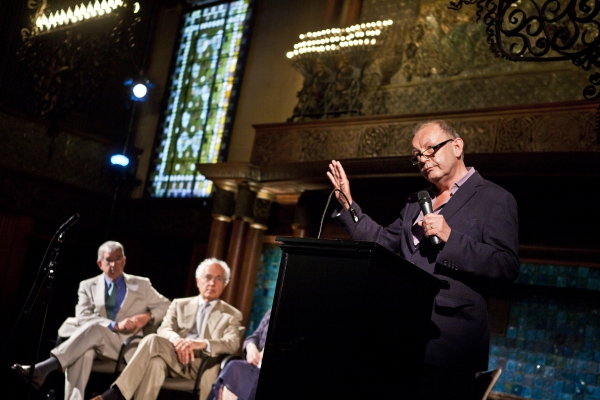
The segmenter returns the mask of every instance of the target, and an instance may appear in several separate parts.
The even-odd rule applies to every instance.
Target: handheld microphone
[[[59,229],[59,232],[66,232],[71,226],[77,222],[80,217],[80,215],[81,214],[77,213],[72,216],[64,223],[63,223]]]
[[[424,216],[425,215],[433,212],[432,207],[432,203],[430,195],[427,191],[419,191],[418,194],[418,200],[422,210]],[[440,244],[440,239],[436,236],[430,236],[431,243],[434,245]]]

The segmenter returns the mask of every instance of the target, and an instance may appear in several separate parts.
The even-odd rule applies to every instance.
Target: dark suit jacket
[[[413,243],[412,226],[421,211],[416,192],[410,196],[398,219],[385,229],[365,214],[355,202],[353,206],[360,218],[356,224],[347,211],[334,218],[356,240],[374,241],[390,249],[438,278],[449,282],[450,288],[441,290],[435,299],[431,320],[430,339],[427,346],[425,362],[436,365],[477,371],[488,370],[489,336],[490,336],[487,309],[487,297],[488,285],[500,281],[513,282],[519,273],[518,242],[518,217],[516,201],[512,195],[497,185],[484,179],[476,171],[455,193],[441,211],[452,231],[447,242],[437,246],[432,245],[429,239],[424,237],[416,248]]]

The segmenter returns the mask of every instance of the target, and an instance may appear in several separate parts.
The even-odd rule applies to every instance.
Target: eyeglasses
[[[437,151],[447,143],[454,140],[454,138],[452,138],[444,141],[436,145],[432,146],[429,147],[422,152],[416,153],[410,160],[413,166],[414,165],[418,165],[419,163],[419,157],[424,157],[428,159],[432,158]]]
[[[202,276],[201,279],[204,282],[209,282],[213,280],[216,282],[214,283],[223,283],[225,282],[225,278],[221,276],[218,276],[214,277],[211,275],[204,275],[206,276]]]
[[[103,262],[107,264],[115,263],[115,264],[120,262],[123,261],[123,256],[119,256],[121,257],[113,258],[105,258],[101,260]]]

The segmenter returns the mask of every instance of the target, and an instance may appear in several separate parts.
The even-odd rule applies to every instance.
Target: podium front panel
[[[286,399],[353,398],[357,396],[391,396],[408,399],[415,393],[418,371],[424,356],[434,296],[439,289],[439,281],[434,277],[424,276],[422,271],[412,264],[376,243],[319,239],[279,238],[283,250],[256,399]]]

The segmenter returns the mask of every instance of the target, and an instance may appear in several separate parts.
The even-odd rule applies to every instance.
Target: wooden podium
[[[274,299],[256,400],[327,399],[415,399],[418,369],[423,360],[434,297],[446,283],[429,274],[391,251],[373,242],[277,237],[283,251]]]

